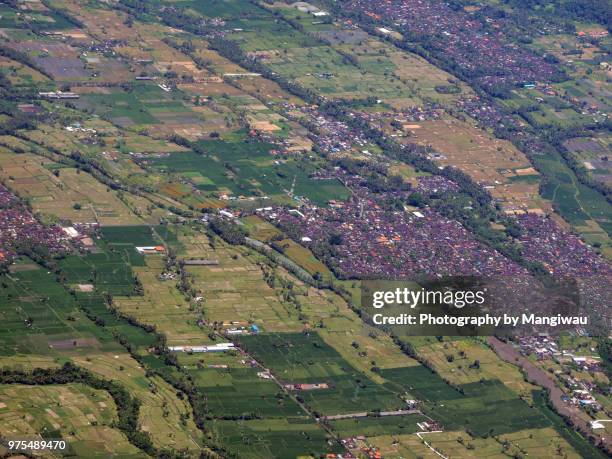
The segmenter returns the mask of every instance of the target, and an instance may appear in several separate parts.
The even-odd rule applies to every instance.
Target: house
[[[168,349],[172,352],[202,353],[211,352],[222,352],[230,350],[235,347],[233,343],[218,343],[214,345],[194,346],[169,346]]]
[[[165,248],[162,246],[139,246],[135,247],[138,252],[139,253],[144,255],[155,254],[161,254],[165,253]]]
[[[37,94],[41,97],[49,99],[78,99],[79,95],[75,93],[70,92],[66,92],[59,91],[55,92],[40,92]]]
[[[227,218],[235,218],[234,214],[226,210],[223,210],[223,209],[219,211],[219,214]]]
[[[73,227],[63,227],[62,230],[67,236],[71,238],[75,238],[79,236],[79,234],[77,230]]]

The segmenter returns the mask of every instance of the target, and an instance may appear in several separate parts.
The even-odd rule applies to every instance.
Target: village
[[[534,357],[541,366],[548,369],[556,378],[564,392],[562,399],[567,404],[584,410],[598,419],[606,416],[607,411],[601,403],[602,397],[606,397],[609,391],[602,386],[600,378],[603,374],[602,359],[596,352],[595,347],[582,345],[576,349],[572,348],[564,349],[558,344],[564,340],[549,336],[518,337],[517,345],[523,355]],[[600,421],[594,420],[591,425],[595,429],[605,428]],[[583,338],[587,344],[587,339]]]

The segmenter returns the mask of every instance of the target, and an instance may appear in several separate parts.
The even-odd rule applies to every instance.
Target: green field
[[[294,191],[296,195],[305,196],[317,204],[322,205],[333,199],[347,199],[349,192],[338,180],[316,180],[309,177],[316,169],[316,165],[305,159],[289,159],[282,163],[276,163],[270,152],[275,145],[261,142],[230,142],[219,140],[209,140],[197,142],[206,154],[188,153],[172,154],[167,157],[150,159],[150,164],[156,170],[171,173],[185,174],[186,179],[197,173],[206,179],[205,184],[196,184],[196,188],[205,193],[216,192],[229,192],[235,195],[265,195],[285,198],[295,179]]]
[[[388,416],[384,417],[376,416],[370,416],[363,418],[345,419],[328,421],[333,430],[343,437],[352,437],[362,435],[369,437],[384,435],[398,435],[414,433],[420,430],[416,423],[428,421],[428,417],[418,414],[395,416]]]
[[[329,389],[309,390],[296,393],[315,411],[327,415],[333,415],[358,411],[394,410],[403,408],[404,403],[399,396],[399,392],[395,392],[374,382],[354,368],[334,349],[323,341],[316,333],[304,334],[246,335],[239,338],[240,343],[259,361],[273,372],[278,378],[287,383],[328,383]]]
[[[228,449],[241,458],[258,459],[267,459],[271,457],[286,459],[294,459],[298,457],[319,456],[328,452],[342,452],[341,448],[336,445],[328,445],[325,433],[315,422],[304,417],[290,417],[285,419],[269,420],[223,421],[214,421],[213,428],[215,438],[229,445]]]
[[[80,352],[95,350],[111,350],[119,348],[112,337],[102,331],[87,319],[72,296],[56,280],[55,275],[39,267],[32,269],[1,277],[0,302],[4,307],[0,312],[0,317],[4,325],[0,330],[0,355],[12,355],[18,353],[29,353],[50,354],[50,346],[65,349],[74,349]]]
[[[477,436],[514,432],[522,429],[548,427],[550,423],[537,408],[532,408],[498,380],[486,380],[482,382],[460,385],[455,388],[446,383],[436,374],[424,367],[402,368],[383,370],[382,376],[412,394],[423,403],[425,413],[442,423],[446,430],[465,429],[472,432]]]

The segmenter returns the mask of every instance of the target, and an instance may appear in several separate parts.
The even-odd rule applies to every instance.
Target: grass
[[[136,286],[133,274],[132,266],[139,266],[144,264],[144,258],[136,252],[132,246],[122,247],[113,247],[102,244],[101,252],[82,255],[70,255],[60,261],[60,266],[64,273],[67,283],[77,290],[76,284],[94,284],[98,293],[108,293],[114,295],[126,295],[133,294]]]
[[[159,447],[180,449],[185,448],[191,451],[199,451],[201,433],[193,423],[191,409],[187,401],[178,397],[175,389],[158,376],[148,377],[142,367],[126,353],[97,353],[84,356],[71,357],[74,362],[100,376],[117,381],[141,401],[140,422],[142,430],[148,431],[154,444]]]
[[[296,416],[305,416],[305,412],[290,398],[285,395],[273,381],[263,379],[257,376],[258,369],[242,365],[237,368],[233,367],[229,369],[207,368],[189,370],[195,382],[207,395],[207,410],[212,416],[219,417],[242,416],[253,416],[259,418],[284,418]],[[231,359],[237,361],[239,357],[228,357],[225,362]],[[203,361],[208,361],[208,356],[202,356]]]
[[[571,169],[567,167],[557,152],[546,155],[534,157],[534,163],[546,178],[541,191],[542,197],[553,201],[562,217],[575,227],[590,226],[600,227],[599,233],[605,236],[609,236],[611,229],[608,220],[611,210],[610,204],[606,202],[602,195],[581,184]]]
[[[207,17],[214,18],[221,18],[228,19],[246,16],[250,17],[257,16],[266,12],[253,3],[236,0],[212,0],[205,2],[186,0],[175,1],[176,6],[180,6],[190,8]]]
[[[144,355],[155,342],[154,337],[118,319],[109,312],[101,297],[94,294],[78,294],[74,297],[56,281],[55,276],[44,269],[39,268],[6,275],[1,277],[0,302],[4,307],[0,314],[1,319],[5,325],[0,332],[0,359],[2,365],[19,366],[26,368],[56,366],[69,360],[105,378],[118,381],[142,402],[141,413],[141,424],[151,435],[154,444],[164,448],[199,450],[200,433],[192,421],[190,407],[187,401],[178,398],[175,390],[159,376],[147,376],[144,368],[127,353],[116,341],[113,332],[125,337],[130,342],[135,353]],[[85,308],[97,316],[102,322],[95,323],[88,319],[81,308]],[[100,438],[113,438],[111,434],[100,433]]]
[[[582,457],[571,445],[552,428],[544,428],[542,429],[525,429],[515,433],[486,438],[473,437],[465,431],[454,431],[426,434],[422,436],[432,447],[442,454],[448,457],[459,457],[467,459],[474,459],[483,457],[501,459],[518,455],[524,455],[530,457],[550,457],[561,455],[570,459],[576,459]],[[424,445],[416,435],[400,434],[402,435],[382,435],[376,438],[369,438],[369,442],[380,448],[384,457],[415,457],[414,455],[425,457],[434,453]]]

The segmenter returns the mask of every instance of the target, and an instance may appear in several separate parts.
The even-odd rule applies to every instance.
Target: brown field
[[[267,242],[276,236],[280,235],[283,233],[273,225],[267,221],[255,215],[247,217],[243,219],[249,230],[250,236],[263,242]]]
[[[303,105],[304,103],[300,98],[288,93],[284,90],[276,83],[262,77],[249,77],[234,80],[236,85],[238,86],[246,92],[256,97],[262,97],[269,101],[281,102],[283,101],[299,105]]]
[[[511,181],[511,177],[525,175],[525,169],[531,168],[531,164],[524,154],[517,149],[508,141],[497,139],[483,131],[454,118],[448,117],[442,120],[421,122],[418,129],[407,129],[413,136],[404,139],[411,142],[415,139],[418,143],[431,146],[445,158],[434,159],[442,165],[451,165],[457,167],[489,190],[494,198],[500,199],[507,210],[520,209],[537,209],[543,206],[538,194],[539,182]]]
[[[161,191],[166,194],[174,198],[180,198],[185,196],[191,193],[192,191],[190,187],[177,183],[169,183],[161,187]]]
[[[188,84],[181,84],[180,89],[192,94],[204,97],[213,96],[220,96],[225,95],[232,96],[243,95],[244,93],[240,90],[226,83],[217,81],[207,81],[207,82]]]
[[[492,459],[506,459],[515,455],[540,458],[551,457],[566,457],[570,459],[577,459],[581,457],[564,438],[557,433],[552,427],[541,429],[531,429],[484,439],[471,437],[468,433],[460,431],[421,434],[424,440],[432,447],[445,457],[452,458],[479,459],[484,457]],[[370,443],[380,448],[381,452],[385,458],[437,458],[441,457],[425,445],[416,434],[373,437],[367,439]],[[504,442],[509,442],[509,448],[504,450]]]
[[[47,77],[31,67],[26,66],[18,62],[5,57],[0,57],[0,72],[4,73],[11,83],[17,85],[32,83],[39,83],[48,80]]]
[[[0,151],[0,177],[19,195],[30,200],[33,210],[42,214],[52,219],[57,218],[74,222],[97,222],[103,225],[121,225],[138,224],[140,221],[123,202],[118,199],[116,193],[112,191],[85,172],[78,173],[77,169],[69,168],[60,169],[60,176],[56,178],[46,166],[53,165],[52,161],[29,153],[18,156],[2,147]],[[81,206],[80,210],[73,208],[77,203]]]
[[[153,443],[159,447],[180,449],[186,448],[192,451],[199,451],[198,439],[201,434],[193,422],[189,403],[176,397],[176,390],[158,376],[147,377],[143,368],[128,354],[99,353],[72,357],[75,363],[105,378],[117,380],[134,396],[138,397],[141,401],[140,416],[141,429],[150,433]],[[185,425],[181,421],[181,417],[184,413],[189,415]]]
[[[83,23],[89,34],[99,39],[105,39],[132,40],[136,38],[133,29],[127,26],[124,22],[126,18],[126,14],[116,10],[92,9],[88,8],[81,2],[77,0],[59,0],[53,3],[61,8],[65,8],[74,16]]]
[[[167,338],[169,345],[199,345],[211,342],[206,332],[197,326],[197,321],[200,316],[198,309],[194,304],[190,304],[176,288],[176,281],[159,281],[157,276],[163,272],[163,261],[161,257],[149,256],[146,258],[147,266],[133,268],[144,288],[144,296],[122,297],[118,296],[113,299],[115,306],[121,311],[146,323],[155,325]]]
[[[43,430],[50,427],[59,431],[75,453],[80,455],[86,453],[88,457],[98,457],[119,456],[135,458],[147,456],[129,443],[124,433],[111,426],[117,419],[117,415],[115,403],[109,394],[80,384],[67,384],[65,385],[31,386],[23,385],[0,385],[0,433],[11,438],[37,438]]]

